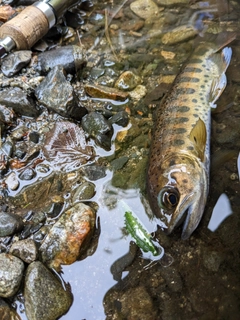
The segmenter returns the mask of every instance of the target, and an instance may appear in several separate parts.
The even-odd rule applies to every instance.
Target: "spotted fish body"
[[[205,206],[208,193],[209,177],[209,155],[211,108],[215,106],[215,102],[220,96],[226,85],[226,79],[225,72],[230,62],[232,53],[231,48],[226,47],[219,52],[220,48],[231,41],[219,45],[211,43],[200,43],[193,53],[185,66],[177,77],[170,92],[164,99],[158,109],[150,154],[147,187],[150,204],[155,215],[160,218],[162,227],[169,233],[177,226],[185,220],[182,233],[182,238],[187,239],[197,227],[201,219]]]

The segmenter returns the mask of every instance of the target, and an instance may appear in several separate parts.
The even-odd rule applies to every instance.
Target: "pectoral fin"
[[[206,144],[207,137],[207,133],[205,124],[200,117],[196,124],[191,131],[189,137],[192,142],[195,146],[195,148],[201,161],[204,161],[204,156]]]

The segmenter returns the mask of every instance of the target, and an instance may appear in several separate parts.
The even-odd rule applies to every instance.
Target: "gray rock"
[[[27,263],[30,263],[36,260],[37,258],[38,253],[36,245],[33,239],[25,239],[25,240],[21,240],[13,243],[11,247],[9,252],[13,255],[20,258],[22,260]]]
[[[70,83],[66,79],[64,72],[63,66],[56,66],[49,72],[47,76],[40,84],[35,90],[35,94],[40,103],[41,103],[49,109],[65,117],[73,118],[77,120],[81,120],[81,119],[87,112],[86,108],[79,105],[77,97],[74,92],[73,88]]]
[[[17,232],[23,228],[23,223],[22,219],[18,215],[10,213],[2,212],[0,212],[0,237],[10,236],[11,235]]]
[[[24,67],[28,65],[31,60],[32,52],[28,50],[20,50],[22,51],[18,51],[11,53],[3,59],[2,63],[1,68],[2,71],[5,76],[10,77],[14,75],[18,72]]]
[[[25,307],[27,318],[33,320],[54,320],[65,314],[70,307],[72,303],[72,297],[71,293],[63,288],[60,282],[40,261],[36,261],[29,265],[26,273],[25,282],[24,296],[25,300]]]
[[[4,300],[0,299],[0,319],[3,320],[21,320],[19,316],[15,311],[15,310],[10,307]]]
[[[0,296],[5,298],[10,297],[16,294],[20,286],[23,274],[24,268],[24,263],[18,258],[10,254],[2,253],[0,255]]]
[[[29,97],[28,96],[26,92],[25,92],[21,89],[17,87],[13,88],[8,88],[2,91],[1,90],[0,100],[0,104],[4,105],[7,107],[11,108],[17,113],[24,116],[32,117],[36,117],[40,114],[40,110],[37,109],[35,104],[33,100]]]

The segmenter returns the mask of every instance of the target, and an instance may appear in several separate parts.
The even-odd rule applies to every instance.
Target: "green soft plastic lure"
[[[125,215],[125,225],[127,230],[135,240],[136,244],[145,252],[149,252],[150,251],[154,256],[158,256],[159,255],[159,251],[158,250],[155,246],[149,234],[144,228],[137,218],[133,216],[132,212],[126,210]]]

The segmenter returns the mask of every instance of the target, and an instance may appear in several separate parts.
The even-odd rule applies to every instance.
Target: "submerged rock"
[[[95,224],[95,213],[92,208],[82,203],[77,203],[72,207],[64,212],[61,216],[59,220],[55,223],[47,236],[43,241],[41,246],[40,251],[43,262],[54,269],[59,270],[61,264],[67,265],[71,264],[77,260],[80,254],[83,249],[83,244],[91,237]]]
[[[160,10],[160,8],[151,0],[139,0],[132,2],[130,5],[131,10],[138,16],[141,18],[146,19],[150,18],[151,17],[157,16]]]
[[[124,71],[117,80],[115,84],[115,87],[119,89],[119,90],[128,91],[132,90],[138,85],[141,83],[141,78],[133,73],[134,72],[128,71]]]
[[[0,212],[0,237],[3,237],[12,235],[17,232],[23,228],[23,222],[21,218],[17,215],[12,213]]]
[[[80,120],[87,112],[86,108],[79,105],[77,97],[70,83],[66,79],[63,67],[61,66],[56,66],[49,72],[47,76],[40,84],[35,90],[35,94],[40,103],[41,103],[49,109],[65,117],[69,117],[78,120]]]
[[[12,53],[11,53],[3,59],[1,65],[1,69],[4,75],[8,77],[10,77],[14,75],[18,72],[24,67],[28,65],[31,60],[32,52],[33,51],[27,50],[23,50],[19,51],[16,51]]]
[[[10,297],[16,294],[20,286],[21,281],[22,279],[24,268],[24,263],[18,258],[10,254],[2,253],[0,255],[0,296],[5,298]]]
[[[36,261],[29,265],[26,273],[25,282],[24,296],[25,300],[25,306],[27,318],[33,320],[53,320],[57,319],[67,312],[70,307],[72,303],[72,297],[71,293],[63,288],[59,280],[40,262]]]

